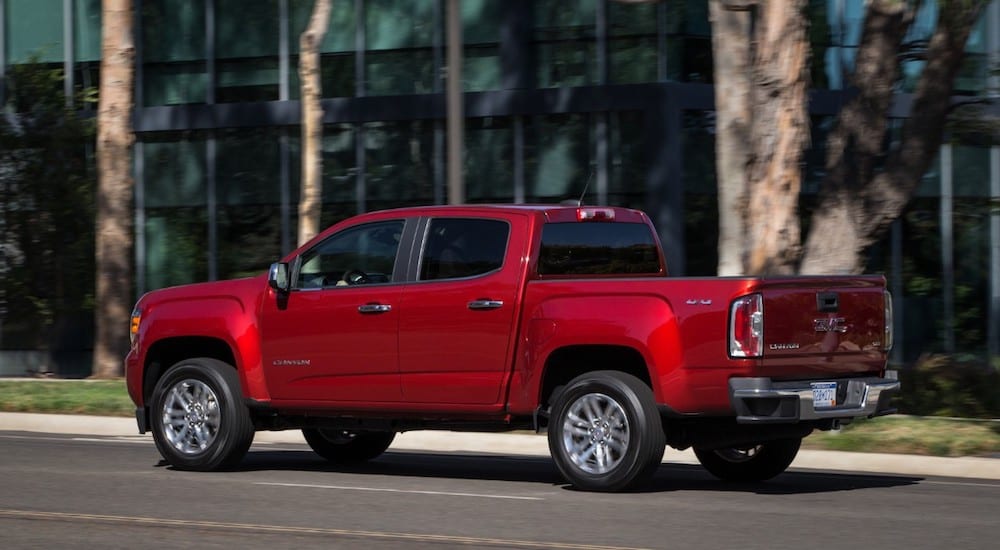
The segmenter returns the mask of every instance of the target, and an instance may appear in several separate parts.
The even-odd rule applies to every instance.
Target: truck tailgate
[[[885,305],[884,279],[880,276],[853,277],[810,277],[795,279],[764,279],[757,288],[763,298],[764,322],[764,353],[761,365],[764,374],[776,379],[807,376],[811,378],[836,377],[864,373],[879,374],[883,368],[886,350]]]

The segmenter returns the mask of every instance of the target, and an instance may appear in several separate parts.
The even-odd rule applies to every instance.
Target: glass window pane
[[[206,151],[204,137],[173,135],[161,136],[155,141],[148,140],[143,143],[143,154],[144,200],[146,208],[178,207],[183,206],[203,206],[207,203],[206,170]]]
[[[278,3],[270,0],[216,0],[215,19],[217,85],[216,102],[266,101],[278,99],[279,93],[278,79],[279,19]]]
[[[439,218],[431,221],[426,244],[421,260],[420,280],[430,280],[460,278],[478,276],[500,269],[503,264],[508,240],[509,226],[506,222],[498,220],[447,218]]]
[[[498,89],[501,83],[500,38],[501,23],[505,15],[505,3],[492,0],[462,0],[461,4],[462,29],[464,45],[463,57],[463,89],[467,91],[477,91]]]
[[[466,119],[465,134],[465,176],[466,194],[468,202],[512,202],[514,193],[513,186],[513,135],[510,118],[488,117],[485,118]]]
[[[392,220],[348,228],[331,236],[311,250],[303,254],[296,281],[296,288],[320,288],[367,284],[389,283],[392,278],[396,257],[404,224],[403,220]]]
[[[207,210],[202,206],[197,207],[163,208],[147,208],[145,212],[145,278],[146,290],[153,290],[170,286],[206,281],[208,277],[207,265],[208,235]]]
[[[610,120],[610,145],[608,199],[609,205],[642,209],[645,205],[646,189],[646,176],[648,169],[644,131],[644,112],[614,112],[609,114]]]
[[[715,113],[711,111],[689,111],[684,114],[682,134],[684,202],[685,276],[713,276],[717,273],[718,255],[717,247],[719,231],[718,200],[715,171]]]
[[[145,106],[202,103],[206,101],[208,80],[205,61],[205,11],[204,0],[194,2],[178,3],[165,0],[144,0],[142,4],[142,21],[141,28],[143,44],[143,102]]]
[[[217,140],[216,181],[218,252],[218,271],[220,278],[228,278],[257,275],[281,255],[280,163],[277,132],[259,129],[226,130]]]
[[[101,0],[75,0],[74,27],[75,61],[99,61],[101,57]]]
[[[414,93],[429,93],[433,91],[436,74],[433,62],[433,46],[435,23],[435,5],[433,0],[415,0],[404,2],[389,0],[371,0],[366,3],[365,19],[367,46],[366,59],[366,91],[372,95],[384,95]]]
[[[208,223],[207,214],[206,150],[204,137],[196,134],[162,134],[154,137],[147,137],[143,144],[143,185],[145,208],[145,264],[146,290],[207,280]]]
[[[63,23],[63,2],[50,2],[32,1],[6,1],[6,54],[8,63],[44,62],[60,62],[64,60]]]
[[[366,166],[366,206],[369,211],[401,206],[434,204],[433,180],[433,125],[429,120],[392,123],[368,123],[364,125],[364,135]]]
[[[573,223],[548,223],[543,226],[538,267],[539,275],[653,273],[660,272],[659,251],[651,229],[646,224],[632,223]]]
[[[608,2],[608,44],[610,67],[610,78],[612,83],[629,83],[652,82],[657,80],[658,47],[657,42],[657,15],[658,3],[627,4]]]
[[[533,40],[535,44],[538,87],[577,86],[596,83],[596,0],[577,0],[570,2],[555,0],[542,0],[534,3],[535,11],[535,26]]]
[[[578,199],[584,191],[593,171],[593,151],[589,120],[586,115],[578,114],[538,116],[530,119],[526,127],[525,169],[526,173],[526,201],[548,203],[569,199]],[[592,186],[587,192],[593,192]]]

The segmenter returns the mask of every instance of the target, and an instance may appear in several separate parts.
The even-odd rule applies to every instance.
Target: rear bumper
[[[769,377],[731,378],[729,384],[730,402],[737,416],[737,422],[743,424],[776,423],[789,423],[814,420],[843,420],[878,416],[895,413],[895,409],[890,407],[890,400],[901,388],[898,380],[873,377],[829,380],[787,381],[772,381]],[[837,406],[819,408],[814,407],[812,384],[820,382],[836,382],[838,386]]]

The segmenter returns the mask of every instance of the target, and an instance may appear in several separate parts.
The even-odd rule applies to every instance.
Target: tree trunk
[[[100,378],[120,376],[124,357],[128,349],[127,329],[133,298],[132,266],[133,262],[133,188],[131,150],[134,139],[132,128],[134,50],[133,35],[133,6],[131,0],[102,0],[102,57],[100,71],[97,148],[98,182],[96,220],[96,299],[95,318],[97,330],[94,353],[94,376]]]
[[[801,186],[801,158],[810,138],[807,100],[809,44],[806,0],[773,0],[758,6],[754,32],[753,52],[752,105],[753,121],[749,140],[752,151],[747,171],[748,207],[746,214],[746,236],[744,267],[745,273],[758,275],[794,273],[800,251],[800,220],[798,212],[798,199]]]
[[[898,75],[897,53],[914,16],[914,7],[896,0],[872,0],[868,7],[852,80],[859,93],[842,111],[828,142],[827,172],[799,271],[807,274],[858,273],[864,270],[863,254],[867,247],[881,238],[893,220],[899,217],[940,147],[956,75],[961,66],[968,35],[989,0],[943,0],[939,2],[938,21],[926,53],[926,63],[914,94],[910,117],[904,122],[900,145],[891,151],[881,170],[877,164],[883,156],[889,107]]]
[[[716,170],[719,214],[718,275],[723,276],[744,274],[743,249],[745,232],[744,215],[747,187],[747,168],[750,156],[751,95],[750,56],[751,11],[722,0],[709,0],[714,66],[716,118]]]
[[[307,29],[300,35],[299,73],[301,85],[302,127],[302,177],[300,198],[298,208],[298,242],[300,246],[316,235],[320,229],[320,224],[322,197],[322,158],[323,112],[321,102],[320,57],[319,49],[328,27],[331,9],[331,0],[316,0]]]

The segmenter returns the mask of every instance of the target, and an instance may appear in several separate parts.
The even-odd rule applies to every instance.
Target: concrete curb
[[[972,457],[951,458],[910,455],[809,450],[801,450],[791,467],[796,468],[915,476],[934,476],[979,479],[1000,480],[1000,459]],[[527,456],[549,456],[546,438],[530,434],[511,434],[473,433],[438,431],[416,431],[399,434],[391,449]],[[0,413],[0,431],[17,431],[112,437],[139,437],[134,419],[126,418],[74,415],[19,413]],[[278,432],[257,432],[255,442],[273,444],[305,444],[299,430]],[[698,464],[697,460],[691,450],[679,451],[667,448],[663,462],[687,464]]]

